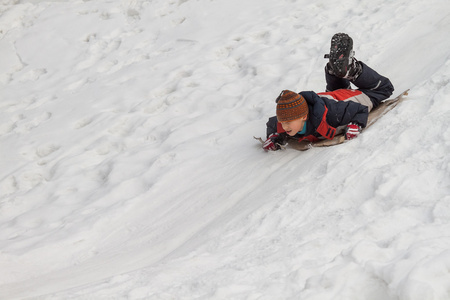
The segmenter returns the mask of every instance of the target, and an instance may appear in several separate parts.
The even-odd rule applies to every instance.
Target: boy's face
[[[307,117],[305,115],[305,117],[291,121],[284,122],[280,122],[283,128],[286,132],[288,135],[293,136],[303,129],[304,125],[306,121]]]

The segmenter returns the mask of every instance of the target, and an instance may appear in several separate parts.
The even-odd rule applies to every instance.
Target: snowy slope
[[[45,1],[1,0],[0,11],[0,299],[388,299],[450,299],[450,89],[450,4],[447,0],[371,1],[343,0],[338,7],[329,1],[231,0],[107,0]],[[299,152],[294,150],[265,153],[251,136],[264,136],[266,119],[274,114],[274,100],[282,89],[324,91],[323,54],[328,51],[330,38],[336,32],[348,32],[354,39],[356,56],[393,81],[397,94],[410,87],[409,98],[355,140],[336,147]]]

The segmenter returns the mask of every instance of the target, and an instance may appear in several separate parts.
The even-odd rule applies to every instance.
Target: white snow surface
[[[446,0],[345,0],[338,2],[323,0],[98,0],[50,1],[0,0],[0,299],[275,299],[450,300],[450,2]],[[293,149],[265,153],[252,135],[265,136],[265,121],[275,113],[275,99],[283,89],[325,91],[323,54],[328,52],[332,34],[345,31],[353,38],[356,57],[391,79],[396,89],[394,96],[409,88],[409,98],[366,131],[359,138],[335,147],[315,148],[302,153]]]

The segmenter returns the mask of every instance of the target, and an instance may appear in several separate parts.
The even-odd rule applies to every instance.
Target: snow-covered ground
[[[0,0],[0,299],[209,299],[450,300],[450,2],[446,0],[346,0],[338,2],[325,0],[98,0],[52,1]],[[266,154],[252,137],[265,135],[265,121],[276,112],[274,101],[282,89],[324,91],[323,69],[332,34],[345,31],[353,37],[357,57],[391,79],[396,88],[395,95],[410,87],[408,99],[355,140],[336,147],[312,149],[303,153],[291,149]]]

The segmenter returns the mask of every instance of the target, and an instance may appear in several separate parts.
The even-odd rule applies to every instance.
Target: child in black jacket
[[[389,79],[379,74],[362,62],[356,60],[353,56],[352,39],[346,34],[338,33],[332,37],[329,60],[325,68],[325,73],[327,85],[327,92],[319,93],[308,91],[297,93],[287,90],[282,91],[277,100],[277,116],[270,118],[267,124],[267,139],[263,146],[264,150],[276,150],[280,149],[279,145],[285,144],[288,137],[298,138],[300,141],[306,139],[312,142],[322,139],[332,139],[338,133],[344,130],[346,139],[350,140],[358,136],[362,128],[366,126],[369,112],[392,94],[394,88]],[[354,84],[358,89],[350,89],[350,83]]]

